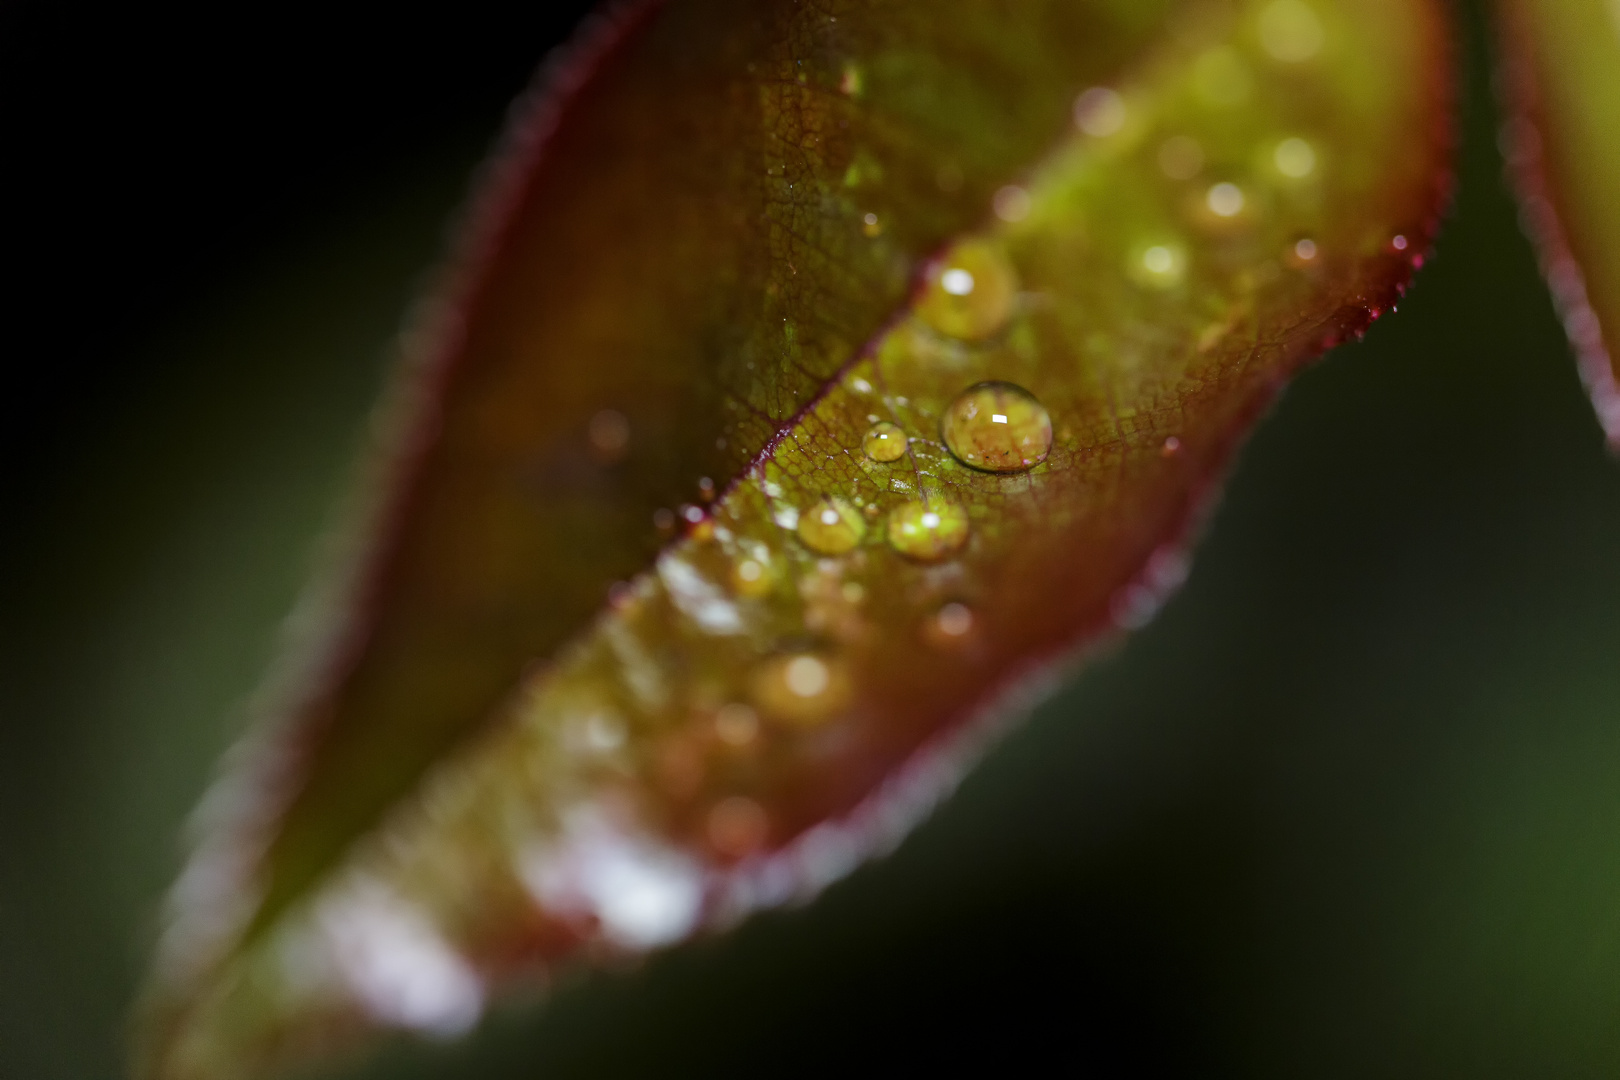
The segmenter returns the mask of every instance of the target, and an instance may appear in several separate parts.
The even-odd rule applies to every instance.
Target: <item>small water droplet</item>
[[[974,621],[973,614],[967,606],[959,602],[951,602],[942,606],[935,617],[940,632],[947,637],[961,638],[971,631]]]
[[[770,570],[767,563],[757,558],[744,558],[734,565],[731,572],[731,582],[733,590],[739,595],[749,598],[756,598],[766,595],[771,591],[772,585]]]
[[[826,655],[812,652],[801,652],[771,657],[758,668],[753,679],[753,696],[756,704],[768,717],[795,725],[816,725],[827,719],[847,702],[850,695],[850,680],[841,663]]]
[[[1407,238],[1404,235],[1398,234],[1391,239],[1391,246],[1398,251],[1404,251],[1408,246]]]
[[[706,477],[701,477],[698,482],[699,493],[702,500],[706,502],[710,501],[715,497],[716,491],[716,487],[712,478]]]
[[[732,796],[717,803],[711,808],[707,820],[707,832],[710,843],[719,853],[735,858],[744,858],[763,846],[769,829],[768,816],[758,802],[742,796]]]
[[[1302,238],[1295,243],[1293,250],[1295,257],[1302,262],[1308,262],[1315,259],[1318,251],[1316,243],[1309,238]]]
[[[903,431],[898,425],[886,421],[875,424],[867,433],[863,441],[863,449],[867,457],[878,462],[892,462],[905,455],[908,442]]]
[[[969,536],[970,528],[966,512],[959,506],[936,497],[932,499],[910,501],[892,511],[887,522],[887,538],[891,546],[902,555],[924,562],[935,562],[946,558],[963,548]]]
[[[686,504],[681,507],[680,512],[681,518],[691,525],[696,525],[704,520],[704,511],[696,505]]]
[[[997,217],[1008,223],[1014,223],[1024,220],[1030,212],[1032,204],[1030,197],[1024,188],[1014,185],[1007,185],[997,190],[992,200],[992,208]]]
[[[594,414],[587,425],[587,435],[592,456],[602,464],[611,464],[623,459],[627,455],[630,438],[629,423],[622,413],[612,409],[603,409]]]
[[[1023,388],[1008,382],[993,381],[976,384],[959,395],[947,409],[942,424],[942,436],[951,453],[965,465],[988,472],[1017,472],[1027,470],[1045,459],[1050,450],[1053,436],[1049,414],[1036,398]]]
[[[1301,179],[1311,174],[1316,166],[1316,154],[1311,145],[1302,138],[1290,137],[1279,142],[1273,152],[1273,161],[1279,172],[1290,178]]]
[[[717,711],[714,722],[716,736],[723,742],[734,747],[744,747],[752,744],[758,735],[759,721],[756,711],[745,703],[734,702],[723,706]]]
[[[1258,27],[1261,44],[1267,53],[1275,59],[1287,63],[1298,63],[1311,59],[1320,51],[1325,40],[1325,32],[1319,18],[1309,5],[1300,0],[1274,0],[1260,12]]]
[[[1168,288],[1180,282],[1186,269],[1186,256],[1180,245],[1171,243],[1160,243],[1137,249],[1127,261],[1126,268],[1128,276],[1140,284],[1157,288]]]
[[[1093,87],[1080,94],[1075,101],[1073,109],[1074,123],[1086,134],[1095,137],[1105,137],[1119,131],[1124,125],[1126,118],[1126,105],[1121,95],[1112,89],[1104,87]]]
[[[1161,457],[1170,458],[1178,455],[1182,447],[1181,440],[1176,436],[1172,435],[1167,437],[1164,441],[1161,448]]]
[[[880,235],[883,231],[881,222],[877,214],[869,212],[864,215],[862,229],[864,235],[870,238],[874,238]]]
[[[1240,188],[1229,182],[1221,182],[1212,186],[1207,193],[1206,202],[1211,212],[1222,218],[1231,218],[1240,213],[1244,206],[1245,198]]]
[[[827,497],[799,515],[796,527],[796,533],[800,541],[813,552],[823,555],[843,555],[854,549],[862,540],[865,530],[864,522],[856,509],[846,501],[837,497]]]
[[[1182,135],[1169,138],[1159,147],[1158,160],[1161,170],[1167,177],[1177,180],[1187,180],[1195,176],[1202,170],[1204,163],[1204,153],[1198,142],[1190,137]]]
[[[998,245],[976,240],[960,243],[931,271],[929,285],[917,307],[919,316],[934,329],[949,336],[967,340],[978,340],[991,336],[1003,326],[1011,314],[1017,287],[1016,273]]]

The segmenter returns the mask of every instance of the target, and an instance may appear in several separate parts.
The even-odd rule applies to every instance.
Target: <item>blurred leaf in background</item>
[[[625,973],[582,976],[540,1016],[516,1006],[467,1044],[443,1050],[399,1044],[375,1075],[711,1075],[849,1067],[855,1061],[1005,1065],[1032,1055],[1127,1074],[1167,1066],[1228,1075],[1599,1076],[1620,1068],[1620,668],[1620,489],[1502,186],[1477,22],[1473,24],[1460,201],[1432,266],[1396,318],[1302,379],[1248,449],[1186,589],[1151,628],[1048,704],[892,860],[859,872],[810,909],[761,917],[730,937]],[[177,827],[234,731],[233,712],[260,672],[342,476],[414,273],[427,265],[498,103],[358,166],[349,191],[283,214],[300,232],[240,243],[223,284],[124,310],[151,321],[122,339],[102,328],[99,377],[47,399],[18,454],[6,559],[0,808],[0,1075],[116,1075],[121,1027],[160,892],[178,864]],[[61,316],[27,338],[30,361],[81,335]]]

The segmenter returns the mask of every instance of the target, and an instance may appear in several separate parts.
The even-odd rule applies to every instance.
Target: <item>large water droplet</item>
[[[903,430],[898,425],[888,422],[881,422],[870,428],[863,441],[863,450],[870,459],[880,462],[892,462],[903,456],[906,452],[907,440]]]
[[[942,436],[951,453],[964,464],[984,471],[1005,473],[1024,471],[1044,460],[1050,450],[1053,434],[1048,412],[1032,394],[1013,383],[995,381],[976,384],[959,395],[947,409],[942,424]]]
[[[859,512],[845,500],[837,497],[827,497],[800,514],[796,527],[797,538],[811,551],[824,555],[843,555],[854,549],[863,540],[865,525]]]
[[[991,336],[1005,324],[1011,313],[1017,288],[1016,273],[1000,247],[986,241],[973,240],[960,243],[938,264],[930,275],[928,287],[917,308],[919,316],[939,333],[966,340],[979,340]]]
[[[916,500],[905,503],[890,514],[887,525],[887,538],[893,549],[910,558],[930,563],[944,559],[963,548],[969,536],[970,528],[966,512],[959,506],[939,498],[928,500]]]

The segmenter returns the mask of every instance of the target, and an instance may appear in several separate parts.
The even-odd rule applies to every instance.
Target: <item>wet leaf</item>
[[[1265,0],[1256,3],[800,4],[678,0],[598,23],[526,106],[491,175],[444,298],[406,342],[413,361],[378,423],[382,465],[363,487],[378,500],[354,535],[352,566],[311,603],[307,635],[265,699],[265,725],[213,797],[205,840],[180,884],[145,1019],[144,1068],[161,1077],[233,1076],[322,1051],[371,1026],[463,1031],[499,986],[563,964],[638,954],[814,891],[899,838],[1061,659],[1108,630],[1138,626],[1185,573],[1183,546],[1243,434],[1294,370],[1392,307],[1428,244],[1444,194],[1449,59],[1436,9],[1418,0]]]
[[[1541,263],[1610,445],[1620,449],[1620,355],[1613,343],[1620,339],[1620,138],[1620,5],[1579,0],[1502,0],[1497,11],[1506,112],[1503,147],[1520,198],[1524,223],[1536,245]]]

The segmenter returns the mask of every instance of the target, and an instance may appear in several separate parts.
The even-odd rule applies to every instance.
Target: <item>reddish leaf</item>
[[[1582,0],[1503,0],[1498,9],[1508,119],[1502,144],[1519,194],[1524,219],[1580,365],[1581,372],[1611,445],[1620,450],[1620,354],[1611,343],[1620,340],[1620,125],[1620,5]]]
[[[219,820],[180,886],[148,1013],[145,1067],[168,1077],[232,1076],[303,1055],[368,1024],[457,1031],[475,1019],[488,988],[515,974],[603,953],[635,953],[817,888],[896,838],[941,792],[1050,662],[1115,626],[1137,626],[1185,573],[1181,547],[1242,435],[1294,370],[1391,307],[1428,244],[1443,196],[1448,72],[1439,16],[1424,0],[1260,0],[1254,3],[832,3],[677,0],[599,23],[528,106],[490,181],[447,297],[407,345],[416,361],[387,412],[378,509],[357,533],[356,570],[328,597],[239,773],[221,786]]]

